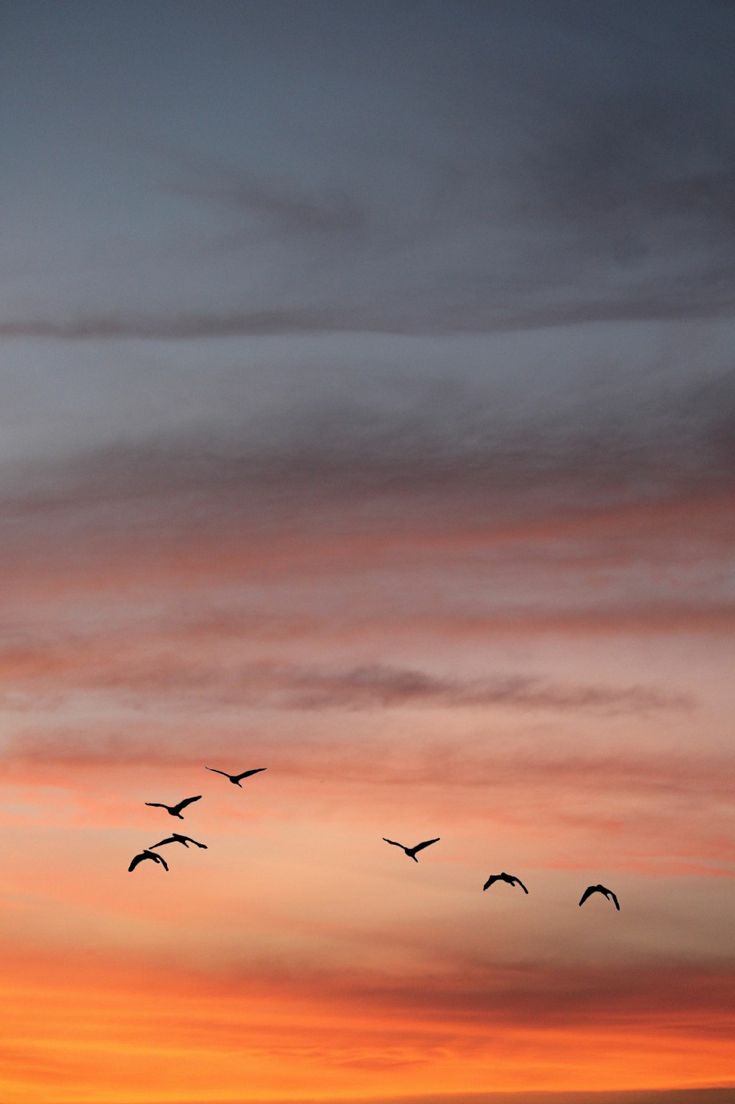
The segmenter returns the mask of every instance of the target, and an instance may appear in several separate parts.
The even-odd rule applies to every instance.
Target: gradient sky
[[[241,2],[18,2],[0,6],[0,119],[3,141],[0,443],[1,729],[0,1101],[4,1104],[345,1104],[595,1104],[730,1104],[735,1098],[735,769],[733,680],[735,491],[735,9],[728,2]],[[130,857],[174,828],[209,842],[209,851],[168,851],[171,873],[147,863],[128,875]],[[144,804],[202,793],[182,826]],[[381,839],[442,838],[415,866]],[[239,791],[202,767],[269,767]],[[497,870],[517,872],[531,893],[481,886]],[[599,896],[576,908],[590,881],[615,888],[620,914]]]

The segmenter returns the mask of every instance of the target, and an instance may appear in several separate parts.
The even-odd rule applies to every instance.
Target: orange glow
[[[327,1100],[346,1096],[394,1099],[404,1094],[469,1092],[480,1080],[491,1091],[653,1088],[702,1083],[703,1066],[709,1083],[725,1082],[733,1074],[728,1012],[724,1009],[695,1024],[687,1012],[671,1009],[659,1017],[654,993],[648,998],[645,1028],[611,1022],[601,1026],[591,1022],[544,1028],[536,1023],[506,1025],[502,1012],[475,1018],[433,1010],[431,987],[410,1010],[389,1002],[360,1007],[345,984],[340,998],[326,1001],[308,993],[308,985],[284,980],[275,988],[245,973],[232,982],[144,962],[123,964],[97,955],[67,959],[66,966],[24,957],[5,972],[2,992],[4,1055],[0,1076],[4,1102],[150,1102],[214,1100]]]

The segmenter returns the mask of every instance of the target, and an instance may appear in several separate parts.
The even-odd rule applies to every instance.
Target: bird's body
[[[152,845],[151,848],[157,848],[168,844],[179,843],[188,849],[188,844],[191,843],[197,847],[203,849],[207,849],[207,845],[199,842],[190,837],[178,834],[174,832],[172,835]]]
[[[496,881],[502,881],[512,886],[517,884],[528,895],[528,891],[527,889],[520,879],[515,876],[507,874],[505,871],[491,876],[487,880],[483,887],[483,892],[492,886]]]
[[[206,769],[212,772],[221,774],[225,777],[233,784],[241,788],[241,781],[246,778],[266,770],[268,768],[257,768],[244,771],[238,774],[231,775],[224,771],[215,768],[211,768],[207,766]]]
[[[615,893],[602,885],[597,885],[587,886],[579,902],[580,908],[588,898],[594,893],[599,892],[614,904],[616,910],[620,911],[620,905],[617,897]]]
[[[151,860],[162,865],[167,872],[169,869],[168,865],[161,855],[149,849],[145,849],[135,856],[128,867],[128,871],[131,872],[142,862],[146,860]]]
[[[439,841],[440,837],[421,842],[413,847],[409,847],[383,837],[384,841],[390,844],[401,848],[407,856],[417,863],[416,853],[425,848]]]
[[[181,813],[183,809],[194,802],[200,800],[202,795],[199,795],[184,799],[172,807],[162,803],[145,802],[146,806],[164,808],[170,815],[183,820]]]

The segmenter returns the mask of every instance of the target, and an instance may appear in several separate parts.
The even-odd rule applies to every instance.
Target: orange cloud
[[[481,1082],[491,1091],[622,1089],[722,1082],[733,1075],[730,1039],[733,976],[718,967],[655,968],[561,973],[530,965],[447,984],[428,976],[411,986],[383,985],[357,973],[343,977],[276,975],[255,968],[219,977],[164,964],[73,954],[63,963],[42,957],[17,957],[3,979],[2,1024],[6,1045],[0,1067],[4,1101],[100,1101],[109,1104],[230,1101],[368,1099],[395,1100],[410,1094],[461,1094]]]

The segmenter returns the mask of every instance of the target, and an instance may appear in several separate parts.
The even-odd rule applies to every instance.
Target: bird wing
[[[157,861],[161,863],[166,871],[168,871],[169,867],[163,856],[159,855],[156,856]]]
[[[164,839],[155,844],[151,845],[149,849],[153,849],[167,844],[175,843],[176,839],[172,836]]]
[[[242,772],[238,775],[232,776],[236,782],[246,778],[263,771],[268,768],[257,768]]]
[[[595,892],[597,892],[596,887],[592,886],[588,886],[584,892],[579,902],[580,908],[586,900]]]
[[[440,837],[436,837],[436,838],[421,842],[411,849],[415,853],[439,841]]]
[[[491,875],[487,880],[483,887],[483,891],[487,890],[491,886],[499,879],[499,875]]]
[[[620,905],[617,896],[613,891],[609,891],[613,902],[615,906],[616,910],[620,911]]]
[[[232,777],[228,773],[223,771],[216,768],[209,768],[207,765],[206,769],[215,773],[218,773],[228,778]]]
[[[528,891],[524,883],[520,879],[515,876],[511,877],[512,882],[520,886],[527,895]]]
[[[185,839],[193,844],[199,848],[208,849],[208,845],[199,842],[195,840],[190,837],[185,837]]]
[[[395,841],[390,840],[384,837],[382,839],[392,845],[397,846],[405,851],[406,850],[405,846]]]
[[[198,795],[185,799],[184,799],[176,805],[172,807],[175,812],[180,812],[189,805],[196,801],[200,800],[202,795]]]
[[[140,862],[144,861],[147,857],[144,853],[139,853],[132,859],[128,868],[128,872],[132,872]]]
[[[146,802],[145,804],[146,806],[155,807],[159,807],[167,809],[169,808],[168,806],[162,803],[156,803]]]

